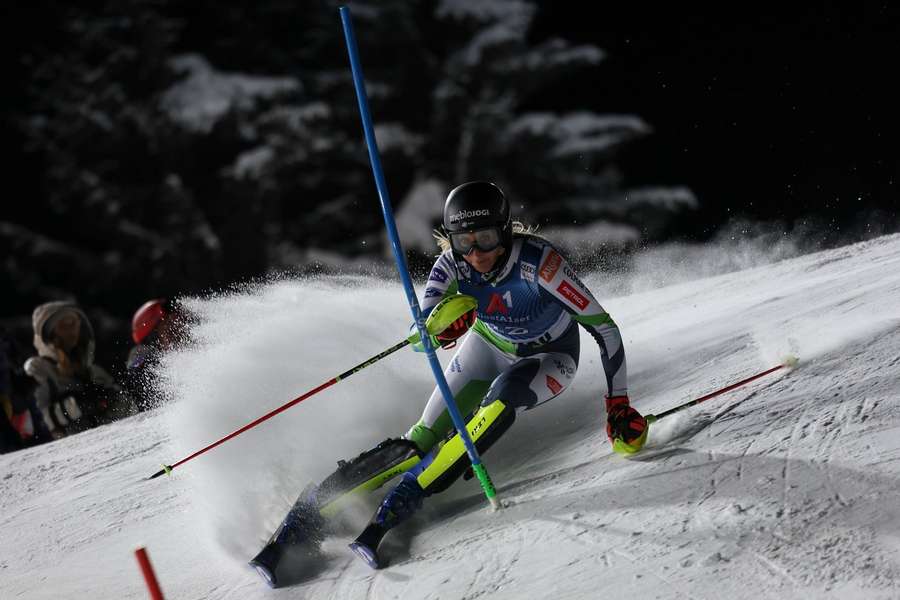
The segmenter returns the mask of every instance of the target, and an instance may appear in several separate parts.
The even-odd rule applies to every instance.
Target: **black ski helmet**
[[[509,250],[512,238],[509,202],[500,188],[495,184],[485,181],[472,181],[460,185],[451,191],[446,200],[443,213],[443,227],[445,232],[449,234],[495,227],[500,228],[503,236],[503,245]]]

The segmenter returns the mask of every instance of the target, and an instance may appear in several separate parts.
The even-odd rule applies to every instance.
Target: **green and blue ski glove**
[[[426,328],[431,334],[430,339],[432,347],[451,348],[455,345],[457,340],[461,337],[475,324],[477,317],[477,300],[470,296],[459,294],[445,298],[431,311],[426,322]],[[424,347],[416,329],[414,323],[410,330],[409,340],[414,351],[420,352],[424,351]]]
[[[627,455],[633,454],[640,451],[646,441],[649,429],[646,420],[637,410],[630,406],[628,396],[617,396],[615,397],[606,397],[607,421],[606,430],[614,451],[618,454]]]

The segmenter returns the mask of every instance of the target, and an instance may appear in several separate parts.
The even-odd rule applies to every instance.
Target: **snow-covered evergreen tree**
[[[453,184],[472,179],[490,179],[500,184],[514,202],[514,209],[526,219],[544,226],[549,233],[559,233],[570,250],[586,253],[595,252],[598,245],[620,246],[636,241],[670,215],[697,205],[689,189],[627,189],[615,161],[618,151],[630,141],[649,135],[651,127],[637,116],[598,114],[587,109],[564,113],[528,111],[525,107],[536,94],[544,94],[563,78],[578,77],[604,60],[604,51],[592,45],[573,45],[558,37],[534,43],[528,39],[537,7],[531,1],[509,0],[488,3],[469,0],[441,0],[433,4],[431,29],[441,31],[441,40],[431,52],[430,103],[422,107],[429,117],[423,136],[427,141],[416,168],[415,182],[401,205],[402,234],[423,251],[432,247],[420,230],[438,222],[441,205],[434,201],[434,186],[448,190]],[[577,230],[590,222],[594,225],[581,241]]]
[[[357,266],[384,260],[383,227],[362,134],[335,0],[275,0],[240,6],[201,0],[190,5],[156,0],[127,0],[103,5],[65,8],[41,23],[53,43],[36,43],[21,54],[28,102],[14,116],[39,181],[13,225],[0,227],[0,247],[19,249],[3,275],[21,291],[23,305],[50,299],[47,290],[62,290],[86,303],[125,316],[147,297],[200,290],[262,275],[269,269]],[[603,50],[558,39],[531,40],[536,5],[525,0],[368,0],[351,2],[379,144],[402,235],[409,248],[432,254],[431,228],[437,224],[445,193],[463,179],[483,178],[497,181],[514,201],[514,212],[543,227],[576,253],[589,254],[600,244],[629,245],[696,201],[688,189],[629,189],[615,162],[622,146],[652,131],[639,116],[598,114],[589,108],[563,113],[533,109],[535,97],[552,98],[557,81],[580,77],[604,60]],[[78,258],[73,269],[41,270],[44,249],[53,247]],[[52,282],[39,281],[34,272],[51,273]]]

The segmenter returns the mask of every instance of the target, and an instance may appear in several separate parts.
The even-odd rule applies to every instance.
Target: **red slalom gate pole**
[[[146,583],[152,600],[164,600],[163,594],[156,578],[151,564],[145,548],[141,547],[134,551]]]
[[[715,391],[665,411],[657,415],[649,414],[644,416],[648,423],[653,423],[664,417],[680,411],[684,409],[698,404],[742,386],[762,377],[782,369],[795,367],[799,360],[793,356],[789,356],[780,364],[764,371]]]

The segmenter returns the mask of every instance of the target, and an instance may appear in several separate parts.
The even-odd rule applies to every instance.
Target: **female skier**
[[[629,404],[624,346],[617,326],[556,249],[547,240],[527,233],[524,227],[511,223],[509,204],[500,188],[490,182],[476,181],[461,185],[450,192],[443,213],[442,253],[430,273],[421,306],[426,315],[445,296],[458,293],[474,296],[478,301],[472,334],[460,345],[445,374],[462,415],[474,413],[466,426],[478,451],[486,451],[513,423],[517,410],[530,409],[561,394],[571,382],[578,368],[580,323],[599,344],[606,381],[607,433],[617,453],[634,453],[642,447],[647,435],[646,420]],[[439,389],[434,390],[418,423],[405,436],[428,453],[418,464],[405,472],[399,484],[386,495],[369,526],[350,547],[375,569],[380,565],[376,548],[386,531],[408,518],[422,505],[423,498],[444,490],[471,466],[459,433],[438,446],[453,427]],[[435,340],[443,346],[451,344],[469,328],[464,319]]]
[[[431,340],[434,346],[451,347],[471,328],[475,332],[462,342],[445,373],[461,414],[470,416],[466,427],[478,451],[486,451],[513,423],[517,411],[532,408],[561,394],[575,377],[579,358],[579,324],[587,330],[599,345],[606,379],[607,433],[615,451],[622,453],[638,452],[647,437],[646,420],[629,405],[624,347],[617,325],[578,278],[562,255],[545,239],[531,234],[520,224],[511,222],[509,203],[500,188],[490,182],[476,181],[462,184],[450,192],[443,211],[443,235],[438,236],[443,251],[430,272],[421,305],[425,317],[446,296],[463,293],[476,298],[478,307]],[[263,551],[251,562],[271,585],[276,585],[275,568],[286,545],[320,541],[326,519],[337,514],[354,492],[374,490],[402,472],[401,482],[387,494],[366,530],[350,545],[373,569],[380,566],[376,548],[387,531],[412,515],[426,497],[446,489],[471,466],[459,433],[450,436],[453,428],[440,391],[435,388],[419,421],[401,439],[390,439],[350,461],[340,461],[338,469],[321,484],[303,493]]]

